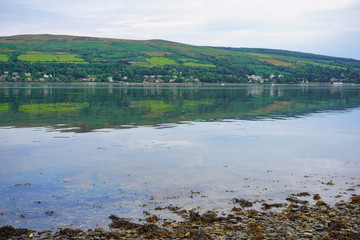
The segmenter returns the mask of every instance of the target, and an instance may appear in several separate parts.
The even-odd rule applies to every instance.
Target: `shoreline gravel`
[[[242,199],[233,199],[235,206],[229,214],[220,214],[211,210],[201,214],[195,210],[185,210],[179,207],[168,207],[167,209],[183,217],[184,221],[179,222],[163,219],[159,219],[156,215],[152,215],[145,219],[146,223],[142,224],[132,222],[128,219],[118,217],[114,215],[109,216],[112,222],[109,226],[110,231],[101,228],[81,230],[68,228],[46,229],[42,231],[35,231],[27,229],[16,229],[11,226],[4,226],[0,228],[0,239],[89,239],[93,240],[106,239],[222,239],[317,239],[325,240],[340,239],[360,239],[360,195],[354,194],[347,203],[342,201],[331,207],[321,200],[320,196],[316,193],[312,198],[318,201],[312,205],[305,201],[301,201],[298,197],[309,194],[305,192],[287,197],[288,204],[263,204],[263,210],[259,211],[249,208],[252,203]],[[273,208],[282,208],[277,211],[269,211]]]

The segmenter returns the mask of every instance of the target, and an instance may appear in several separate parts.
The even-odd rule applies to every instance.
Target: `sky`
[[[247,47],[281,49],[313,53],[332,56],[352,58],[360,60],[360,0],[213,0],[0,0],[0,36],[8,36],[22,34],[58,34],[140,40],[155,39],[160,39],[201,46]]]

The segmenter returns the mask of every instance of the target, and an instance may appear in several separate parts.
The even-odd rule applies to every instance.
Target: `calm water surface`
[[[162,217],[181,219],[165,210],[158,211],[153,208],[175,205],[189,209],[199,207],[200,211],[215,209],[225,212],[235,207],[231,200],[235,197],[259,202],[254,208],[261,208],[261,201],[272,203],[286,202],[285,198],[292,194],[306,191],[312,194],[319,193],[325,202],[332,203],[347,199],[354,193],[359,194],[360,174],[360,87],[302,86],[190,87],[171,86],[167,87],[147,86],[143,87],[54,85],[2,85],[0,91],[0,226],[8,224],[36,229],[61,226],[68,226],[84,228],[107,227],[109,214],[113,214],[137,221],[144,217],[143,210]]]

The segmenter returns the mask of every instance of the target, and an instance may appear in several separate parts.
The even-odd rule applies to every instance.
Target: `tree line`
[[[254,61],[254,64],[245,64],[225,58],[215,58],[211,56],[204,56],[203,59],[217,66],[212,68],[187,66],[179,64],[175,65],[156,66],[151,68],[137,65],[124,60],[119,60],[106,62],[74,63],[44,62],[31,62],[21,61],[14,56],[7,61],[0,62],[0,76],[2,76],[2,81],[16,82],[39,81],[64,82],[76,82],[89,80],[99,82],[119,81],[128,82],[136,82],[151,81],[143,76],[155,76],[155,81],[183,83],[196,81],[206,83],[290,83],[313,82],[325,83],[329,82],[360,83],[360,69],[353,67],[335,67],[318,64],[306,63],[295,65],[291,67],[283,66],[275,66],[270,63],[264,62],[260,64]],[[251,75],[257,76],[256,80],[249,78]],[[44,75],[52,76],[44,79]],[[11,74],[19,73],[15,76]]]

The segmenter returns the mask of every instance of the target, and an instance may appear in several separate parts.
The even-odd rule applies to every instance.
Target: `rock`
[[[177,223],[171,223],[171,226],[175,228],[178,228],[179,226],[179,224]]]
[[[247,234],[245,233],[238,233],[237,236],[239,239],[246,239],[247,238]]]
[[[313,228],[317,231],[323,231],[324,229],[324,225],[319,224],[320,225],[317,225]]]
[[[242,227],[244,225],[241,223],[240,223],[233,224],[233,227],[238,228],[238,227]]]
[[[234,234],[232,232],[228,232],[225,234],[229,237],[232,237]]]
[[[336,215],[336,213],[334,212],[330,212],[329,217],[335,217]]]
[[[290,211],[292,212],[296,212],[300,209],[296,208],[291,208]]]
[[[273,233],[268,233],[268,236],[271,237],[277,237],[278,235],[278,233],[277,233],[271,232]]]
[[[322,232],[318,233],[321,237],[324,237],[330,235],[326,232]]]
[[[228,222],[233,223],[237,223],[238,221],[238,220],[233,218],[228,220],[230,221]]]
[[[106,231],[102,228],[95,228],[95,232],[103,232]]]

